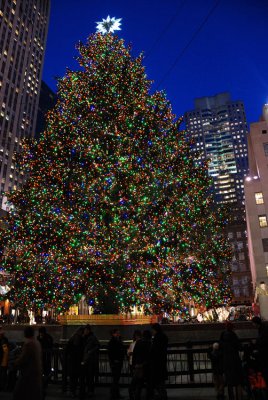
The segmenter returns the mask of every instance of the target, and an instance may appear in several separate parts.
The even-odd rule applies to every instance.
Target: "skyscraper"
[[[249,303],[251,299],[252,288],[247,243],[244,200],[244,179],[248,172],[247,135],[248,132],[244,106],[241,101],[233,101],[229,93],[221,93],[214,96],[195,99],[195,109],[185,113],[186,129],[190,137],[194,138],[193,151],[198,152],[200,161],[206,159],[210,160],[208,173],[213,178],[214,184],[214,194],[216,203],[227,205],[230,215],[230,222],[227,231],[230,243],[233,249],[233,258],[231,263],[232,275],[232,286],[234,303]]]
[[[35,133],[35,138],[39,139],[41,132],[45,131],[46,123],[46,116],[47,112],[55,106],[57,100],[57,96],[48,86],[43,80],[41,84],[41,85],[39,101],[37,119]]]
[[[29,138],[34,136],[38,108],[38,104],[47,33],[50,8],[50,0],[1,0],[0,5],[0,190],[0,208],[3,200],[2,193],[18,187],[24,181],[24,173],[19,174],[15,167],[14,160],[14,152],[21,151],[21,142],[23,138]]]
[[[248,131],[243,102],[239,101],[232,101],[229,93],[222,93],[215,96],[199,98],[195,100],[195,109],[186,113],[185,118],[187,130],[191,136],[195,139],[194,150],[200,152],[200,159],[210,159],[209,170],[209,174],[213,177],[216,201],[219,203],[241,203],[244,198],[244,189],[243,182],[248,170],[246,135]]]
[[[268,317],[268,174],[267,170],[268,160],[268,105],[264,105],[263,114],[259,122],[251,124],[250,129],[250,133],[248,138],[249,156],[249,174],[245,181],[245,195],[246,215],[248,231],[249,255],[255,293],[261,308],[261,314],[266,320]]]

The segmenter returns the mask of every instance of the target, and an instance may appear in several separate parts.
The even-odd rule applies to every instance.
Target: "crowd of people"
[[[119,384],[124,360],[128,355],[132,376],[129,392],[131,400],[140,400],[142,388],[145,382],[147,399],[153,399],[154,392],[158,393],[159,399],[165,400],[167,396],[165,381],[167,377],[167,351],[168,339],[159,324],[152,324],[152,331],[148,330],[135,332],[135,339],[131,346],[132,350],[127,352],[118,329],[112,329],[107,349],[112,379],[110,391],[110,400],[116,400],[121,398]],[[45,327],[40,327],[38,335],[36,339],[33,326],[27,326],[24,331],[25,342],[21,348],[7,339],[4,330],[0,327],[0,390],[13,391],[13,400],[25,399],[30,400],[43,400],[46,395],[46,390],[51,374],[51,366],[53,343],[53,339],[46,331]],[[83,399],[93,395],[98,378],[99,358],[100,343],[92,331],[90,325],[78,328],[68,341],[65,350],[65,356],[66,362],[64,366],[69,377],[70,397]]]
[[[35,339],[35,329],[31,326],[27,326],[24,331],[25,341],[21,349],[15,342],[8,341],[3,328],[0,328],[0,390],[13,392],[13,400],[20,400],[24,399],[31,400],[40,400],[44,398],[49,375],[51,370],[51,358],[53,343],[53,339],[46,331],[46,327],[40,327],[38,336]]]
[[[228,320],[225,324],[225,329],[221,334],[218,342],[215,342],[209,352],[209,358],[211,359],[213,374],[213,380],[216,393],[218,400],[223,400],[225,397],[225,387],[227,387],[228,397],[229,400],[243,400],[243,390],[247,393],[248,399],[264,400],[268,400],[268,325],[262,322],[261,318],[256,316],[251,319],[253,324],[258,330],[258,336],[256,340],[250,342],[242,349],[240,341],[237,335],[234,331],[233,323]],[[244,357],[240,357],[241,350]]]
[[[255,317],[251,320],[258,330],[258,338],[243,349],[243,358],[241,359],[241,345],[230,321],[226,322],[225,329],[221,334],[218,342],[214,343],[208,354],[211,361],[214,383],[217,399],[221,400],[225,398],[224,390],[227,386],[228,400],[242,400],[245,389],[251,399],[268,399],[268,327],[259,317]],[[120,389],[120,380],[124,361],[127,356],[131,377],[129,388],[129,400],[140,400],[143,388],[145,388],[146,400],[156,399],[161,400],[167,400],[167,392],[165,384],[168,375],[167,368],[167,361],[168,339],[161,326],[157,323],[152,325],[150,330],[136,330],[133,337],[133,341],[127,349],[124,345],[119,330],[113,328],[107,349],[111,375],[110,400],[116,400],[121,398]],[[7,390],[13,392],[13,400],[41,400],[45,398],[47,386],[51,377],[53,340],[43,325],[39,329],[38,335],[35,339],[35,329],[31,326],[27,326],[24,331],[25,341],[21,348],[7,338],[3,329],[0,326],[0,390]],[[78,328],[68,341],[65,348],[65,373],[68,377],[70,393],[71,397],[83,399],[93,396],[99,373],[99,359],[100,343],[89,325]]]
[[[119,330],[114,328],[111,332],[111,336],[107,348],[112,380],[110,391],[110,396],[111,400],[121,399],[119,383],[122,371],[124,359],[128,357],[132,378],[129,389],[129,395],[131,400],[140,400],[142,388],[146,382],[146,394],[148,400],[154,398],[154,392],[158,393],[160,399],[164,400],[168,397],[165,387],[165,380],[167,377],[167,350],[168,340],[159,324],[153,324],[152,331],[146,329],[143,333],[140,331],[135,331],[133,341],[127,351],[123,343]],[[71,394],[74,398],[78,394],[79,398],[83,399],[86,394],[90,396],[94,393],[95,385],[98,378],[99,354],[100,344],[89,326],[78,329],[68,342],[66,349],[68,374],[70,378],[70,386]]]
[[[153,324],[152,331],[148,330],[141,331],[137,330],[134,332],[133,341],[130,345],[127,352],[132,377],[129,388],[129,396],[130,400],[140,400],[142,389],[145,383],[146,391],[146,398],[150,399],[154,398],[154,391],[160,399],[167,399],[167,392],[165,386],[165,381],[167,378],[167,354],[168,338],[163,332],[161,326],[158,324]]]

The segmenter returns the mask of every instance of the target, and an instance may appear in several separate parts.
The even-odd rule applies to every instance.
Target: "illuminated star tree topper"
[[[108,15],[106,19],[102,19],[102,21],[98,22],[97,23],[97,33],[100,33],[104,35],[108,33],[114,33],[114,31],[119,30],[121,30],[121,26],[120,28],[122,18],[117,19],[114,17],[110,18]]]

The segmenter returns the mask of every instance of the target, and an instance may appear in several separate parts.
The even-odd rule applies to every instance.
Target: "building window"
[[[242,250],[243,248],[243,242],[242,241],[238,241],[237,243],[237,247],[238,251]]]
[[[245,262],[240,262],[239,264],[240,270],[241,272],[245,272],[246,270],[246,266]]]
[[[267,227],[268,225],[267,220],[267,216],[265,215],[260,215],[259,217],[258,215],[259,221],[259,226],[262,227]]]
[[[233,287],[234,297],[240,297],[240,288],[239,287],[235,287],[234,289]]]
[[[263,143],[264,150],[266,158],[267,156],[268,158],[268,143]]]
[[[262,192],[259,192],[255,193],[255,198],[256,204],[262,204],[264,203],[263,194]]]
[[[237,277],[233,277],[233,286],[235,286],[239,285],[239,279]]]
[[[242,261],[245,260],[245,254],[242,252],[238,254],[239,261],[240,260]]]
[[[262,130],[262,134],[266,134],[267,132],[267,130]]]
[[[268,252],[268,238],[263,238],[262,241],[263,246],[263,250],[264,252]]]
[[[238,231],[237,232],[236,234],[237,238],[241,238],[242,236],[242,232]]]
[[[268,264],[266,264],[266,271],[268,277]]]
[[[237,261],[235,260],[236,261],[232,261],[231,265],[231,269],[233,272],[237,272],[239,268]]]

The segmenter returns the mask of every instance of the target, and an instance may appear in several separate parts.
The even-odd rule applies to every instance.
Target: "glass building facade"
[[[47,34],[50,8],[50,0],[0,0],[0,7],[0,207],[4,207],[3,192],[18,188],[24,181],[24,173],[17,173],[14,161],[14,153],[21,151],[22,139],[34,136],[35,131],[42,72]]]
[[[209,173],[214,181],[215,198],[217,203],[242,203],[244,200],[244,187],[243,182],[248,170],[247,139],[248,130],[244,108],[242,101],[232,101],[229,93],[222,93],[212,97],[199,98],[195,100],[195,109],[186,113],[185,118],[187,132],[194,138],[193,150],[199,153],[200,160],[205,159],[209,159]]]
[[[208,172],[214,182],[213,189],[216,203],[225,205],[229,212],[229,224],[227,230],[229,242],[233,250],[233,255],[230,266],[232,271],[231,283],[234,304],[251,304],[252,298],[252,279],[250,271],[250,266],[248,248],[247,229],[245,215],[244,180],[248,173],[248,157],[247,140],[248,130],[243,102],[239,101],[233,101],[229,93],[221,93],[214,96],[195,99],[195,109],[185,113],[186,129],[190,138],[194,139],[192,150],[198,154],[198,163],[208,158],[209,162]]]

